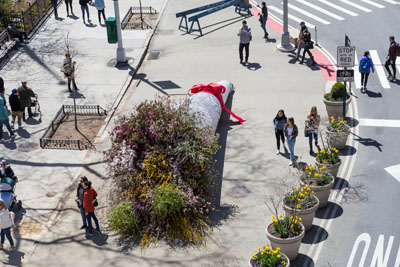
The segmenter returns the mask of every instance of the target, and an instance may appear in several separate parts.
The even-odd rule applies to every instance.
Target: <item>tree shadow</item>
[[[378,152],[382,152],[382,150],[381,148],[383,145],[377,141],[371,138],[363,138],[359,136],[354,133],[350,133],[353,135],[358,138],[354,138],[355,141],[357,141],[361,144],[365,146],[371,146],[375,147],[380,151]]]
[[[321,219],[332,219],[340,217],[343,213],[343,208],[339,205],[333,202],[328,201],[328,202],[327,206],[324,207],[317,210],[316,214],[315,212],[315,217]],[[333,213],[330,211],[334,211]]]
[[[317,244],[327,239],[329,234],[328,233],[325,229],[317,225],[315,225],[313,224],[310,230],[307,231],[304,237],[301,241],[301,243],[306,244]]]
[[[304,254],[299,253],[297,258],[296,259],[291,261],[290,264],[291,267],[301,267],[305,266],[310,267],[315,267],[315,265],[313,259],[308,256]]]
[[[33,60],[36,62],[49,73],[57,80],[60,80],[57,74],[47,66],[37,54],[28,46],[22,46],[22,50]],[[47,45],[51,48],[51,44]],[[54,46],[53,49],[54,51]]]
[[[143,73],[137,73],[134,78],[135,79],[139,80],[136,86],[139,86],[140,83],[143,82],[147,84],[161,93],[166,96],[170,96],[171,95],[164,90],[173,89],[177,89],[181,88],[180,86],[170,80],[162,81],[157,81],[153,82],[146,78],[147,76],[147,74]],[[176,95],[182,95],[180,94],[173,94]],[[187,94],[182,94],[185,95]]]

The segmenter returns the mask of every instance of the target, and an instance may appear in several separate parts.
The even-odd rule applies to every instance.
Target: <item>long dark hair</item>
[[[85,187],[86,185],[88,190],[89,189],[91,188],[91,183],[92,185],[91,181],[86,180],[85,182],[84,180]]]
[[[293,124],[292,125],[293,128],[295,126],[294,119],[295,118],[291,117],[290,118],[289,117],[285,126],[288,127],[289,127],[289,123]]]
[[[283,109],[281,109],[277,112],[276,117],[277,118],[275,119],[280,120],[282,119],[287,120],[286,115],[285,117],[285,113]],[[283,116],[282,114],[282,117],[279,117],[279,112],[282,112]]]

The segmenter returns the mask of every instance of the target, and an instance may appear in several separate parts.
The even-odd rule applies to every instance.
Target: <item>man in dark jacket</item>
[[[297,44],[297,53],[296,58],[298,61],[300,56],[301,50],[303,47],[304,49],[304,45],[303,34],[306,29],[308,32],[308,29],[305,23],[305,22],[302,21],[300,24],[301,28],[299,34]]]
[[[2,160],[0,163],[0,174],[1,178],[6,177],[13,178],[15,175],[13,170],[10,165],[11,164],[8,164],[6,160]]]
[[[268,17],[268,9],[265,2],[262,2],[261,10],[261,14],[260,15],[259,20],[261,24],[261,28],[263,29],[264,33],[264,38],[268,38],[268,34],[269,35],[266,29],[266,24]]]
[[[21,44],[22,43],[29,43],[29,40],[26,39],[28,39],[27,34],[26,32],[20,30],[20,27],[15,23],[17,23],[16,21],[12,21],[8,27],[7,25],[7,30],[10,35],[14,38],[18,38]],[[24,40],[25,37],[25,42]]]
[[[392,81],[396,81],[396,66],[397,48],[398,44],[395,42],[395,38],[394,36],[390,36],[389,39],[390,44],[387,56],[386,55],[386,60],[385,67],[389,75],[388,78],[388,80]],[[389,64],[391,66],[393,71],[393,76],[389,68]]]
[[[9,101],[12,113],[12,123],[11,128],[14,128],[15,119],[17,116],[18,120],[18,124],[19,128],[22,128],[22,106],[20,101],[19,94],[18,90],[14,88],[13,90],[12,88],[12,93],[9,97]]]
[[[28,110],[29,117],[33,117],[33,114],[31,109],[32,99],[30,98],[35,97],[35,96],[34,92],[28,86],[27,88],[27,83],[26,81],[22,81],[22,87],[21,85],[18,89],[19,94],[23,112],[23,119],[25,122],[25,108],[29,109]]]

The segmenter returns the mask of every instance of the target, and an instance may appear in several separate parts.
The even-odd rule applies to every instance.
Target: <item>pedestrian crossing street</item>
[[[329,0],[292,0],[288,3],[289,11],[288,17],[289,19],[289,25],[291,21],[297,23],[304,21],[309,28],[315,28],[315,26],[319,24],[324,25],[328,25],[338,21],[342,21],[347,18],[354,17],[364,14],[370,13],[376,10],[387,8],[391,8],[400,5],[400,0],[337,0],[333,1]],[[269,12],[272,17],[280,17],[283,13],[283,2],[273,1],[269,1],[274,3],[269,5],[268,6]],[[254,0],[250,0],[255,4],[259,4]]]
[[[390,89],[392,83],[391,83],[387,80],[387,76],[388,76],[384,66],[386,61],[385,57],[386,53],[382,54],[384,55],[379,55],[377,50],[369,50],[371,58],[373,62],[375,70],[375,74],[371,72],[368,79],[369,84],[371,80],[378,79],[383,89]],[[358,56],[357,57],[357,52],[355,56],[354,79],[355,87],[358,89],[362,88],[361,87],[361,75],[359,72],[359,65],[358,65],[360,58],[361,60],[362,55]],[[397,60],[396,63],[397,71],[396,76],[399,80],[400,78],[400,60]],[[392,70],[390,66],[391,72]]]

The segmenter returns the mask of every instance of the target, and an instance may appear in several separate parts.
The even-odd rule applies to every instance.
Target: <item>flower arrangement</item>
[[[318,202],[314,194],[314,191],[311,190],[308,185],[304,185],[306,186],[298,187],[293,187],[292,191],[286,194],[283,200],[284,204],[288,206],[293,209],[295,209],[302,210],[311,208],[315,206]]]
[[[319,162],[323,164],[334,164],[338,162],[339,160],[339,150],[333,147],[327,147],[329,148],[325,148],[322,150],[317,150],[317,157],[316,157]]]
[[[347,121],[346,120],[342,120],[340,117],[336,118],[333,117],[335,116],[331,116],[330,125],[328,125],[328,130],[332,132],[338,132],[336,133],[344,132],[348,132],[349,130],[349,128],[347,124],[346,125]]]
[[[305,168],[303,175],[300,177],[301,181],[310,186],[324,186],[331,183],[333,181],[333,177],[329,174],[326,172],[327,166],[317,167],[313,165],[307,165]]]
[[[112,197],[115,205],[122,202],[129,203],[132,210],[125,208],[126,212],[110,212],[110,220],[114,222],[122,221],[117,216],[129,214],[135,217],[135,231],[131,231],[129,225],[118,223],[113,229],[124,235],[124,238],[134,238],[140,240],[140,245],[144,247],[149,246],[151,242],[155,242],[165,239],[195,244],[203,243],[207,227],[207,214],[214,209],[212,189],[217,173],[214,167],[215,160],[214,156],[219,148],[217,141],[218,137],[211,128],[200,128],[196,127],[197,118],[189,112],[187,102],[179,104],[167,98],[157,98],[156,100],[143,102],[136,107],[130,116],[120,117],[111,133],[111,148],[104,152],[108,167],[108,174],[113,180]],[[124,227],[129,227],[124,232]]]
[[[268,246],[264,246],[262,251],[260,247],[253,251],[256,253],[252,256],[251,261],[252,266],[257,267],[285,267],[287,263],[285,258],[283,258],[279,247],[274,250]]]
[[[270,234],[278,234],[280,238],[286,238],[298,236],[301,232],[302,228],[301,223],[302,219],[297,216],[292,216],[288,217],[288,216],[283,217],[283,215],[279,215],[279,220],[278,218],[277,220],[275,216],[272,216],[272,225],[274,230],[275,231]]]

